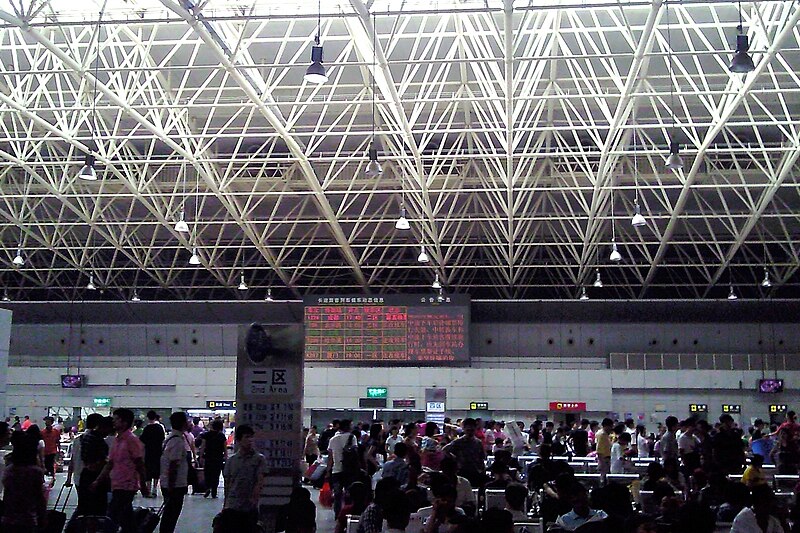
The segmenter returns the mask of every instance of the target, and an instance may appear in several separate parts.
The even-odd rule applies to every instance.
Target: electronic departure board
[[[305,361],[336,362],[410,364],[434,364],[468,361],[469,296],[464,295],[389,295],[385,296],[317,296],[305,298]]]

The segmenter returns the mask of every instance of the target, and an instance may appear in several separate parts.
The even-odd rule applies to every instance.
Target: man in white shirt
[[[701,462],[700,459],[699,446],[700,442],[695,435],[696,423],[695,419],[691,418],[681,422],[682,433],[678,439],[679,455],[682,461],[682,470],[686,480],[687,486],[689,486],[690,478],[695,469],[700,467]]]
[[[351,432],[352,424],[352,420],[341,420],[339,423],[339,428],[337,432],[330,440],[328,444],[328,469],[331,486],[334,492],[334,516],[338,517],[340,511],[342,506],[342,497],[344,488],[343,477],[343,453],[346,446],[358,446],[358,440]]]
[[[187,415],[183,412],[174,412],[170,417],[170,423],[172,427],[172,431],[164,442],[164,446],[161,458],[160,483],[164,497],[164,507],[159,532],[164,533],[174,533],[183,506],[184,498],[187,493],[188,485],[188,463],[186,451],[187,442],[185,436],[187,425]]]
[[[774,497],[772,490],[768,485],[760,485],[752,488],[751,498],[752,506],[743,508],[737,515],[733,522],[729,533],[752,533],[756,532],[771,533],[784,533],[784,529],[781,524],[780,520],[770,514]],[[766,528],[762,527],[765,523]]]

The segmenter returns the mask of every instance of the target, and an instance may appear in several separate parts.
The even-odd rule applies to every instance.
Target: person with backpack
[[[361,455],[358,446],[358,440],[351,431],[352,421],[348,419],[339,421],[339,428],[337,432],[330,440],[328,444],[329,479],[334,493],[334,516],[338,516],[342,506],[342,497],[344,489],[353,480],[349,479],[361,469],[360,459]]]
[[[185,455],[184,434],[187,429],[188,418],[185,412],[175,412],[170,415],[170,422],[172,429],[171,434],[165,439],[161,456],[160,475],[160,483],[164,499],[163,516],[161,520],[160,533],[174,533],[183,505],[188,488],[188,474],[189,466]]]

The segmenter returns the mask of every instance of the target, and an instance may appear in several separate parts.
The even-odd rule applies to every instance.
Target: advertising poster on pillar
[[[239,327],[237,373],[236,423],[251,425],[255,431],[255,447],[266,459],[270,471],[260,501],[263,515],[264,509],[288,503],[292,488],[299,484],[300,464],[303,449],[302,430],[303,350],[303,330],[301,325],[270,325],[252,324]]]

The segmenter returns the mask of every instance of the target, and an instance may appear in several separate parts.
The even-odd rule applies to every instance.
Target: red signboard
[[[586,412],[586,402],[549,402],[549,410],[552,411]]]

